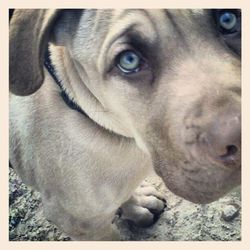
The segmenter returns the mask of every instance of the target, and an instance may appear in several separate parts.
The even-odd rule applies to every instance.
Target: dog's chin
[[[241,181],[241,170],[240,166],[233,170],[229,170],[222,167],[218,169],[218,166],[208,165],[204,165],[199,168],[187,168],[187,166],[183,167],[182,164],[175,165],[175,164],[170,165],[167,162],[161,161],[161,163],[157,162],[155,163],[156,172],[160,175],[168,189],[177,195],[185,199],[194,203],[203,204],[210,203],[217,200],[228,193],[234,188],[240,185]]]

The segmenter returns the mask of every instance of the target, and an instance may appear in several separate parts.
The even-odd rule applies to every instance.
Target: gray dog
[[[153,169],[161,177],[168,188],[178,195],[195,203],[206,203],[214,201],[240,183],[241,166],[241,11],[236,9],[224,10],[137,10],[133,9],[119,10],[23,10],[15,10],[10,25],[10,109],[10,162],[26,184],[32,186],[42,194],[45,216],[75,240],[103,240],[120,239],[112,220],[120,207],[122,216],[138,225],[147,226],[154,222],[154,216],[164,210],[164,198],[152,187],[142,182]],[[43,66],[45,57],[47,69]]]

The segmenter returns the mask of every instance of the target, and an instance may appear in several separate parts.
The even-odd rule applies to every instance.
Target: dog
[[[152,225],[155,216],[164,210],[164,196],[143,180],[154,170],[172,192],[192,202],[203,204],[216,200],[241,183],[241,11],[236,9],[169,9],[124,9],[120,10],[100,9],[60,9],[56,10],[34,9],[16,9],[10,21],[10,120],[10,162],[25,183],[33,187],[41,193],[45,216],[75,240],[119,240],[119,233],[112,221],[119,208],[123,218],[142,226]]]

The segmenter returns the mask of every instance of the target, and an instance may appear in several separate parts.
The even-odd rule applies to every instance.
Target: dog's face
[[[62,13],[53,28],[53,42],[56,50],[60,46],[65,52],[73,68],[75,83],[65,86],[69,94],[88,115],[100,125],[112,131],[127,137],[134,138],[138,146],[151,157],[156,171],[163,179],[166,185],[175,193],[193,202],[204,203],[213,201],[240,183],[241,162],[241,71],[240,52],[241,48],[240,11],[235,10],[86,10],[67,10]],[[86,98],[81,97],[86,89],[93,105],[86,104]]]

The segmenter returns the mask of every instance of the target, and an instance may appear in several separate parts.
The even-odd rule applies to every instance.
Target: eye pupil
[[[223,29],[227,30],[231,30],[236,27],[237,22],[237,18],[235,14],[231,12],[225,12],[220,16],[219,21],[220,25]]]
[[[135,55],[128,54],[130,55],[126,55],[125,60],[129,63],[133,63],[134,59],[135,59],[134,56]]]
[[[225,13],[221,18],[222,22],[225,23],[230,23],[231,19],[231,15],[229,13]]]
[[[139,71],[140,67],[141,58],[140,60],[140,58],[135,52],[131,51],[123,51],[119,56],[118,60],[118,64],[117,65],[122,72],[127,73],[131,73]]]

